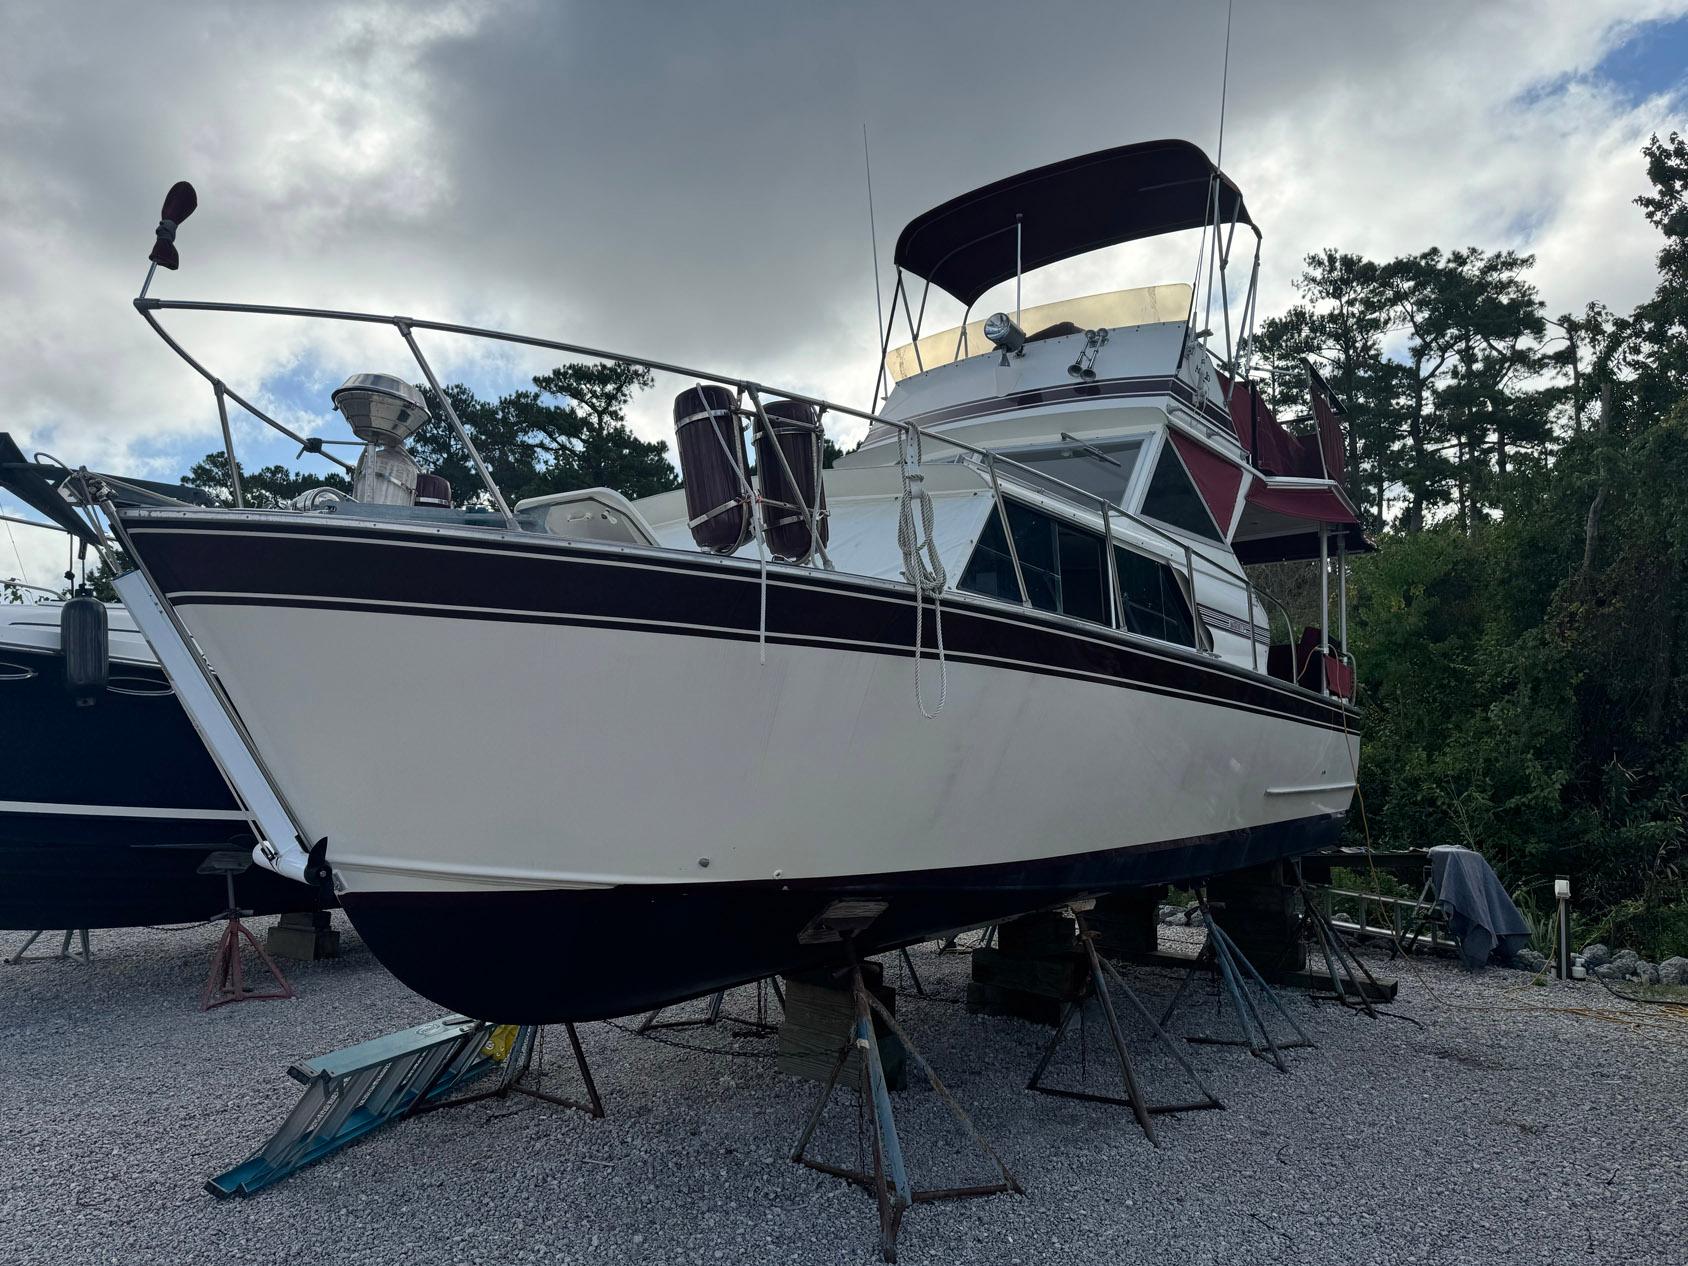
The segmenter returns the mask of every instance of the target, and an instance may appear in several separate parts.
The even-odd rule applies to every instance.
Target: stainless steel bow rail
[[[520,1093],[602,1117],[605,1112],[573,1025],[564,1025],[588,1096],[584,1104],[529,1085],[525,1080],[544,1039],[537,1026],[502,1026],[454,1015],[374,1039],[289,1068],[289,1075],[305,1087],[301,1099],[269,1141],[247,1161],[207,1181],[206,1190],[221,1199],[253,1195],[387,1125],[422,1112]],[[496,1087],[467,1095],[458,1093],[495,1070],[501,1072]]]

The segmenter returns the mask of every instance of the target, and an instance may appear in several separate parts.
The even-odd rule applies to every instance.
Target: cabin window
[[[1198,491],[1172,445],[1167,441],[1163,446],[1142,504],[1142,514],[1196,535],[1222,543],[1223,538]]]
[[[1059,446],[1004,454],[1025,466],[1106,500],[1121,508],[1144,442],[1141,436],[1122,440],[1108,440],[1093,444],[1064,444]],[[1097,507],[1087,500],[1081,501],[1069,490],[1058,485],[1041,485],[1045,491],[1093,510]]]
[[[1071,525],[1031,507],[1008,500],[1008,516],[1029,602],[1036,609],[1057,612],[1103,624],[1109,623],[1108,583],[1101,537]],[[1016,603],[1021,599],[999,513],[993,510],[957,588]]]
[[[1195,627],[1184,592],[1170,566],[1164,563],[1116,546],[1114,552],[1125,613],[1125,627],[1131,632],[1186,646],[1196,646]]]
[[[958,586],[962,590],[1018,604],[1022,600],[998,511],[993,508]]]

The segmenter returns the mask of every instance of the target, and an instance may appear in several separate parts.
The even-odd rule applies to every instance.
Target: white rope
[[[934,719],[942,712],[947,696],[947,663],[944,649],[941,600],[948,581],[933,534],[935,513],[931,498],[924,488],[920,431],[916,428],[898,434],[902,482],[897,537],[903,560],[905,576],[914,587],[916,598],[916,626],[914,670],[916,704],[925,719]],[[928,712],[924,704],[921,680],[921,662],[923,655],[924,603],[930,597],[934,608],[940,677],[940,688],[936,709]]]

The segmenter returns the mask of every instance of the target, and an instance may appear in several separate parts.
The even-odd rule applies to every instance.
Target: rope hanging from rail
[[[738,480],[741,491],[741,503],[748,507],[752,514],[752,531],[757,543],[759,559],[759,613],[758,642],[759,664],[766,665],[768,558],[763,529],[763,520],[761,503],[744,470],[736,459],[713,422],[713,412],[700,382],[693,385],[705,415],[711,418],[710,429]],[[734,407],[736,417],[742,414],[744,393],[742,386],[738,392]]]
[[[897,537],[903,560],[905,576],[915,588],[916,623],[914,667],[916,705],[925,719],[935,719],[943,710],[947,696],[947,663],[944,649],[941,600],[948,581],[934,537],[935,512],[930,495],[923,486],[921,434],[917,426],[899,433],[898,440],[902,487],[898,519]],[[921,665],[924,647],[924,604],[929,597],[934,610],[940,681],[936,710],[928,711],[924,703],[921,680]]]

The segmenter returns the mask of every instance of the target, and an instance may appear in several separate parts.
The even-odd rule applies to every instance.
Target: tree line
[[[1295,391],[1293,359],[1311,356],[1348,403],[1347,487],[1378,547],[1355,562],[1350,634],[1365,715],[1360,784],[1367,815],[1353,815],[1354,837],[1394,848],[1460,843],[1484,852],[1527,903],[1550,903],[1552,878],[1565,873],[1594,931],[1658,956],[1688,952],[1688,577],[1688,144],[1676,133],[1643,149],[1651,191],[1635,201],[1660,238],[1656,292],[1627,314],[1590,301],[1580,312],[1547,317],[1526,256],[1504,251],[1433,249],[1381,263],[1330,249],[1307,258],[1297,305],[1261,327],[1255,356],[1286,405]]]

